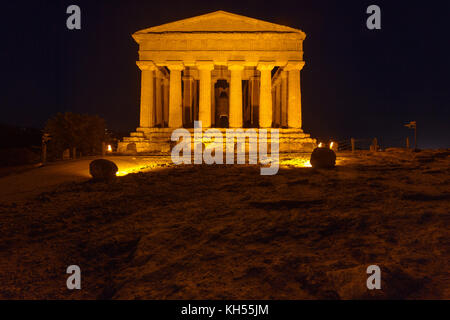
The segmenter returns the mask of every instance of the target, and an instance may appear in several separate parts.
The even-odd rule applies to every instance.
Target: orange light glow
[[[322,148],[323,144],[321,141],[318,146],[320,148]]]
[[[137,172],[142,171],[140,170],[144,168],[141,166],[137,166],[139,167],[132,167],[120,170],[117,173],[116,171],[116,176],[123,176],[128,175],[128,174]]]
[[[154,164],[150,163],[148,164],[142,164],[135,166],[129,166],[125,165],[123,166],[119,166],[119,170],[120,171],[116,172],[116,176],[125,176],[131,173],[144,172],[145,172],[149,171],[155,168],[157,166]]]
[[[108,144],[107,149],[108,152],[112,152],[112,147],[113,146],[109,145]]]
[[[333,147],[334,142],[331,142],[330,145],[330,149],[334,148]]]
[[[309,158],[293,158],[295,159],[282,160],[280,161],[280,165],[284,166],[295,167],[312,167]]]
[[[128,175],[128,174],[133,172],[133,170],[131,169],[129,170],[125,170],[116,172],[116,176],[123,176]]]

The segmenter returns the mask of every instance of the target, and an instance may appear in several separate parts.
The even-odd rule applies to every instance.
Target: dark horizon
[[[141,1],[85,1],[28,1],[24,4],[10,3],[4,4],[2,23],[3,43],[2,58],[3,116],[0,121],[5,124],[41,128],[48,118],[58,112],[72,112],[98,114],[105,119],[109,129],[124,132],[132,131],[138,126],[140,85],[140,72],[136,65],[138,47],[130,35],[141,29],[218,10],[222,10],[300,29],[308,35],[304,43],[304,57],[306,64],[301,74],[303,123],[305,131],[320,139],[367,138],[377,137],[383,146],[400,146],[407,135],[412,136],[412,131],[402,126],[409,121],[417,120],[419,133],[419,148],[448,148],[450,135],[448,128],[450,95],[448,88],[448,42],[445,27],[450,4],[423,4],[417,1],[386,3],[382,1],[353,1],[342,4],[337,1],[322,1],[315,3],[303,1],[278,1],[276,7],[270,2],[229,2],[220,4],[200,1],[190,3]],[[66,8],[72,4],[80,5],[83,24],[81,30],[71,31],[66,28]],[[380,5],[382,14],[382,30],[368,30],[365,25],[367,17],[366,8],[372,4]]]

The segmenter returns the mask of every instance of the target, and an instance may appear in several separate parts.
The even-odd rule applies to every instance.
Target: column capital
[[[196,61],[196,65],[199,70],[212,71],[214,69],[214,65],[213,61]]]
[[[289,71],[296,70],[300,70],[304,67],[305,63],[305,61],[288,61],[287,65],[284,68],[284,70]]]
[[[244,69],[245,65],[244,66],[245,61],[228,61],[228,69],[232,71],[242,71]]]
[[[138,66],[140,70],[147,70],[152,71],[156,69],[157,68],[153,61],[136,61],[136,65]]]
[[[184,65],[182,61],[166,61],[166,65],[169,70],[172,71],[182,71],[184,69]]]
[[[257,69],[260,71],[266,70],[270,70],[271,71],[275,66],[275,62],[271,61],[259,61],[257,65]]]

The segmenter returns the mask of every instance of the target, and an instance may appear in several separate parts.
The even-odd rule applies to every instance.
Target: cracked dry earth
[[[85,182],[67,183],[25,201],[13,204],[2,198],[0,208],[0,298],[5,299],[336,299],[385,299],[450,298],[450,278],[449,274],[450,248],[449,228],[450,216],[450,151],[446,150],[414,153],[394,150],[389,152],[338,155],[339,166],[333,170],[317,170],[284,165],[276,176],[261,176],[257,166],[178,166],[120,177],[112,184]],[[82,274],[82,290],[69,291],[66,287],[66,267],[74,264],[80,266]],[[382,290],[369,291],[366,287],[366,268],[373,264],[379,265],[382,273]]]

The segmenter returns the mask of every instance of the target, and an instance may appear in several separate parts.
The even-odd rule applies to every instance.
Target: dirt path
[[[0,202],[18,201],[25,200],[46,191],[59,184],[73,182],[81,182],[90,179],[89,168],[89,164],[96,157],[90,157],[77,160],[62,161],[49,164],[45,166],[31,169],[24,172],[16,173],[0,178]],[[119,168],[119,172],[126,172],[148,166],[155,166],[168,160],[164,158],[147,156],[143,157],[123,156],[113,156],[104,158],[115,162]]]

